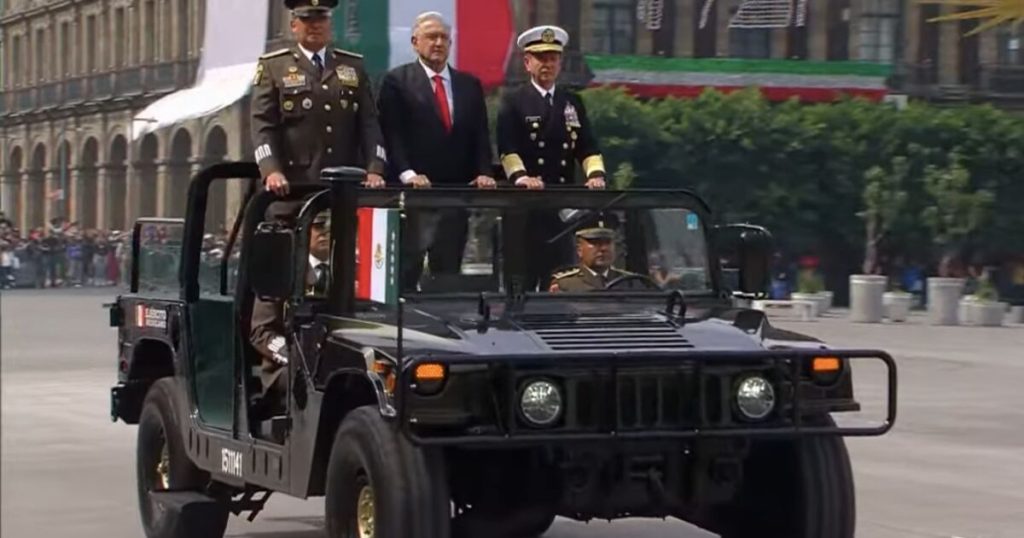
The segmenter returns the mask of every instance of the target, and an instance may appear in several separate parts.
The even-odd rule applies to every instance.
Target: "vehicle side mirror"
[[[732,277],[732,283],[740,292],[761,296],[767,292],[770,282],[770,266],[773,249],[773,239],[771,233],[763,227],[742,224],[715,227],[715,244],[721,258],[723,272]]]
[[[295,237],[292,230],[277,223],[261,223],[255,232],[247,248],[248,252],[247,272],[250,284],[256,295],[262,299],[283,300],[292,296],[295,280],[294,262]]]

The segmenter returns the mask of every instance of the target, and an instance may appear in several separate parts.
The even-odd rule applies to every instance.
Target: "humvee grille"
[[[682,336],[673,325],[654,316],[644,315],[611,315],[607,316],[584,316],[576,317],[554,316],[531,316],[523,323],[523,327],[534,332],[546,344],[554,350],[563,351],[618,351],[641,350],[673,350],[694,348],[692,344]]]

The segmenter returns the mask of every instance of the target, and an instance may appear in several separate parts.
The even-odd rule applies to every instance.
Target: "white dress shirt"
[[[433,93],[435,86],[434,77],[440,75],[445,89],[446,98],[448,103],[450,117],[454,123],[455,114],[451,73],[448,65],[439,73],[433,70],[420,59],[419,62],[425,72]],[[399,179],[405,184],[410,183],[414,177],[418,175],[413,169],[403,171]]]
[[[531,83],[534,87],[541,95],[547,101],[547,95],[551,93],[552,101],[556,90],[556,85],[552,85],[550,89],[546,90],[536,83],[536,81],[531,78]]]
[[[311,63],[315,66],[316,62],[312,60],[314,52],[308,50],[299,43],[299,48]],[[327,48],[325,47],[314,53],[319,55],[321,62],[326,70],[326,54]]]

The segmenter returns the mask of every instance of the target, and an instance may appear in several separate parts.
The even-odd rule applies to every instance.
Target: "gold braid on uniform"
[[[364,56],[361,54],[349,51],[343,49],[335,48],[334,51],[336,53],[352,57],[362,59]]]
[[[606,175],[605,167],[602,155],[593,155],[583,160],[583,166],[585,174],[588,179],[598,176],[602,176]]]
[[[577,267],[552,275],[552,280],[559,280],[567,277],[576,275],[580,273],[581,269]]]
[[[526,167],[521,157],[515,153],[512,153],[501,156],[501,162],[508,180],[515,181],[518,177],[526,174]]]

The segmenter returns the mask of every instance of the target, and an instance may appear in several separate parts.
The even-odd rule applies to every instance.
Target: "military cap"
[[[577,238],[589,240],[611,240],[615,238],[617,227],[617,223],[614,215],[602,215],[590,220],[577,230],[575,234]]]
[[[569,41],[569,35],[565,30],[559,27],[550,25],[541,25],[525,31],[518,36],[517,45],[521,51],[532,53],[548,52],[552,51],[561,53]]]
[[[329,210],[325,210],[318,213],[314,218],[312,222],[313,225],[329,225],[331,221],[331,215]]]
[[[291,10],[292,14],[300,18],[316,16],[329,16],[333,8],[337,6],[338,0],[284,0],[285,6]]]

